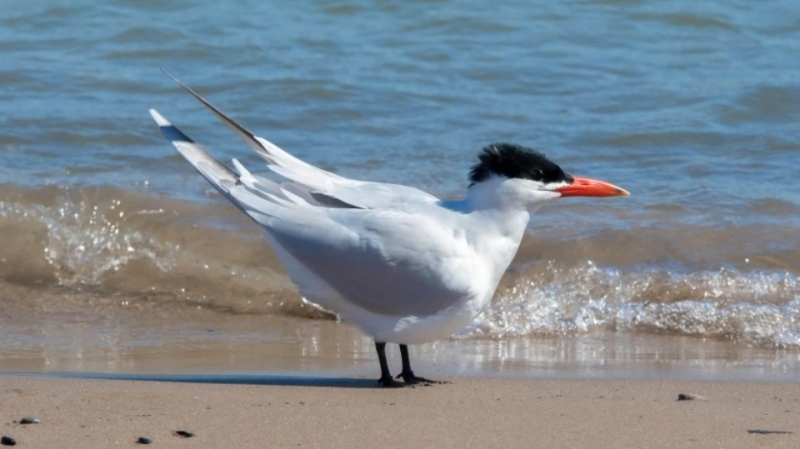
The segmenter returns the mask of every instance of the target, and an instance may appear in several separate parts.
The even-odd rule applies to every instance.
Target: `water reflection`
[[[515,377],[642,378],[788,380],[800,380],[796,370],[800,365],[800,351],[770,349],[744,346],[724,341],[687,337],[633,334],[617,332],[607,332],[598,334],[566,337],[457,341],[450,363],[458,375],[470,375],[474,373]]]
[[[4,344],[0,351],[0,372],[41,372],[159,374],[271,374],[368,377],[377,375],[377,364],[372,341],[347,324],[321,320],[295,319],[266,316],[217,316],[178,322],[171,318],[143,322],[111,316],[98,318],[93,322],[74,321],[61,317],[37,325],[21,323],[3,326],[0,336]],[[430,376],[483,376],[583,378],[647,378],[741,380],[800,380],[800,351],[751,347],[720,340],[618,332],[604,332],[565,337],[530,337],[500,340],[484,339],[449,340],[411,347],[415,370]],[[392,368],[399,370],[400,362],[397,348],[391,344],[388,353]]]

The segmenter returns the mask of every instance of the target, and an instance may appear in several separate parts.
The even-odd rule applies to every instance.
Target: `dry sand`
[[[0,382],[0,434],[16,438],[18,448],[77,448],[146,447],[135,443],[141,435],[152,439],[151,447],[244,448],[288,447],[353,448],[465,448],[516,447],[569,448],[800,447],[800,383],[697,382],[641,380],[450,379],[452,384],[387,390],[374,388],[372,379],[251,378],[241,383],[203,383],[2,376]],[[680,392],[703,395],[706,400],[677,401]],[[38,416],[42,423],[23,425],[17,422],[24,416]],[[178,429],[196,434],[189,438],[172,435]],[[792,433],[749,433],[756,430]]]

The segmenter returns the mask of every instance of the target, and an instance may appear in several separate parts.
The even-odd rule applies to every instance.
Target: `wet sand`
[[[378,375],[378,364],[373,341],[347,323],[260,315],[225,314],[201,309],[180,309],[176,311],[133,306],[123,311],[95,306],[82,310],[72,307],[61,310],[49,306],[44,310],[35,310],[4,322],[0,329],[0,374],[111,375],[302,375],[353,377]],[[613,331],[587,334],[501,339],[456,338],[412,346],[410,350],[414,369],[425,377],[590,378],[755,381],[797,381],[800,370],[800,351],[748,346],[724,340]],[[390,345],[386,352],[393,372],[400,368],[400,359],[396,345]]]
[[[152,439],[152,447],[315,447],[338,448],[365,447],[393,448],[398,447],[562,447],[577,448],[630,447],[671,448],[678,447],[775,448],[800,446],[800,383],[693,382],[644,380],[449,379],[451,384],[390,390],[374,388],[372,379],[250,377],[248,381],[221,378],[225,383],[77,379],[0,376],[0,433],[17,439],[17,447],[134,447],[140,435]],[[705,400],[677,401],[680,392],[703,395]],[[39,417],[42,423],[25,425],[15,422],[26,416]],[[186,438],[173,434],[180,429],[196,435]]]
[[[381,447],[570,447],[797,447],[800,442],[800,385],[797,381],[798,351],[748,347],[719,340],[612,332],[587,335],[492,340],[478,339],[447,340],[411,348],[416,374],[453,382],[443,385],[387,390],[376,388],[377,366],[373,343],[350,325],[334,321],[220,313],[199,308],[174,311],[160,307],[133,306],[106,314],[101,303],[87,312],[75,307],[37,309],[31,313],[6,313],[10,318],[0,331],[0,434],[15,438],[18,447],[138,447],[137,437],[151,438],[153,447]],[[391,368],[396,372],[400,365],[396,346],[387,351]],[[708,400],[676,401],[680,393],[700,394]],[[18,424],[25,415],[41,418],[40,424]],[[188,438],[172,434],[179,429],[196,434]]]

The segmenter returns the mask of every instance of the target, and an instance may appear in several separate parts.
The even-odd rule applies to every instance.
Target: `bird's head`
[[[522,205],[529,209],[535,209],[546,201],[563,197],[609,197],[630,195],[626,190],[603,181],[570,175],[540,152],[519,145],[504,143],[495,143],[484,148],[479,155],[479,162],[473,166],[470,172],[470,190],[489,190],[497,194],[497,198],[509,203]],[[486,185],[486,189],[480,187]]]

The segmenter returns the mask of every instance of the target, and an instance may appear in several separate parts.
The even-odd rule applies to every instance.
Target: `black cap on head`
[[[551,161],[542,153],[519,145],[506,143],[493,143],[484,148],[479,155],[480,162],[472,167],[469,177],[472,185],[488,179],[492,176],[503,176],[509,178],[517,178],[528,179],[544,183],[555,183],[559,182],[572,183],[573,177],[565,173],[559,166]]]

